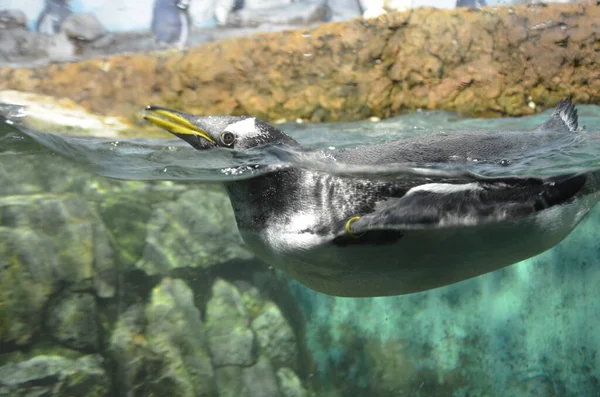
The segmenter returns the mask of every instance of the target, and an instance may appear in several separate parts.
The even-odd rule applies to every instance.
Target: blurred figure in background
[[[63,21],[70,15],[73,13],[69,6],[69,0],[45,0],[45,6],[38,19],[35,28],[37,32],[49,35],[53,35],[59,32]]]
[[[401,11],[405,11],[409,9],[421,7],[432,7],[450,9],[455,8],[457,0],[359,0],[363,11],[363,18],[375,18],[388,12]]]
[[[154,5],[152,18],[151,29],[155,36],[158,42],[181,48],[185,46],[189,35],[190,25],[190,18],[187,10],[188,10],[191,0],[155,0]]]
[[[223,26],[227,24],[228,18],[231,13],[248,7],[245,0],[216,0],[215,5],[214,16],[218,24]]]
[[[486,1],[484,0],[458,0],[456,6],[457,7],[477,7],[486,6]]]

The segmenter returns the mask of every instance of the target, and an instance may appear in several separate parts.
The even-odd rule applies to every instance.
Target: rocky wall
[[[165,182],[148,183],[110,180],[93,176],[79,167],[32,144],[30,138],[18,139],[0,117],[0,397],[65,396],[90,397],[140,397],[157,396],[180,397],[307,397],[297,332],[289,323],[290,316],[263,286],[273,281],[267,266],[259,262],[242,246],[228,199],[222,190],[214,186]]]
[[[600,7],[595,0],[580,3],[446,10],[423,8],[367,20],[357,19],[344,22],[323,24],[314,29],[255,35],[208,43],[180,52],[176,51],[132,54],[26,69],[0,69],[0,90],[13,89],[70,98],[92,111],[135,119],[140,109],[149,103],[174,107],[200,114],[251,114],[267,120],[303,118],[318,121],[355,120],[371,116],[386,117],[420,108],[452,110],[471,116],[525,115],[555,105],[562,96],[572,96],[577,103],[600,103]]]

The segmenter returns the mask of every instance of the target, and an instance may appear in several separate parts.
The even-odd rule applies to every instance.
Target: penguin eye
[[[220,138],[222,143],[227,146],[231,146],[234,142],[235,141],[235,137],[233,133],[229,132],[224,132],[221,136]]]

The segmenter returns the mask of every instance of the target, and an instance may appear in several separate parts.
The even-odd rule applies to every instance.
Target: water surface
[[[305,151],[301,152],[277,148],[257,148],[243,153],[222,149],[199,152],[165,132],[165,139],[139,139],[119,140],[81,136],[59,136],[27,128],[22,123],[23,110],[8,112],[9,120],[0,121],[0,150],[21,153],[49,150],[73,160],[81,166],[106,177],[131,180],[158,180],[214,182],[251,178],[279,167],[296,166],[330,173],[381,179],[405,178],[417,175],[436,173],[441,175],[528,176],[552,176],[574,172],[592,172],[600,166],[600,107],[582,105],[578,107],[581,133],[567,134],[559,139],[536,149],[510,153],[500,162],[480,158],[458,163],[443,164],[390,163],[374,166],[351,166],[330,161],[321,155],[316,157],[310,153],[316,150],[325,152],[386,143],[429,134],[451,134],[462,131],[521,131],[535,129],[549,118],[551,109],[531,117],[491,119],[471,119],[440,111],[417,112],[377,122],[367,121],[344,123],[304,124],[288,123],[277,126],[300,143]]]

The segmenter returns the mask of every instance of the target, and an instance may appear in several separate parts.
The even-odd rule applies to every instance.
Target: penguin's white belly
[[[360,244],[341,246],[333,244],[330,237],[322,237],[309,233],[287,232],[283,229],[267,228],[262,234],[255,234],[240,230],[243,239],[259,258],[284,271],[310,288],[330,295],[352,297],[368,297],[398,295],[422,291],[451,284],[493,271],[531,257],[550,249],[566,237],[594,205],[598,199],[597,195],[583,197],[564,205],[551,208],[521,219],[472,226],[402,230],[402,237],[396,242],[382,245]]]
[[[39,25],[38,32],[42,34],[49,35],[53,35],[56,33],[54,29],[54,26],[57,21],[58,23],[58,18],[54,15],[49,15],[43,16],[43,18]]]

